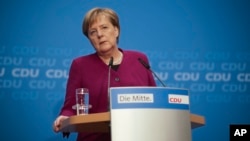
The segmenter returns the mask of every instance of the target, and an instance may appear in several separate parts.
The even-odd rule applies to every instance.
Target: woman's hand
[[[54,132],[58,132],[60,128],[62,121],[70,117],[61,115],[59,116],[58,116],[54,122],[53,127]]]

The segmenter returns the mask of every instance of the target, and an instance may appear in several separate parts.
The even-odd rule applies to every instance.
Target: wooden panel
[[[105,112],[103,113],[97,113],[93,114],[76,116],[72,116],[62,122],[62,126],[61,127],[60,132],[110,132],[110,112]],[[194,114],[190,114],[191,124],[192,129],[200,127],[204,125],[205,125],[205,120],[203,116],[198,115]]]

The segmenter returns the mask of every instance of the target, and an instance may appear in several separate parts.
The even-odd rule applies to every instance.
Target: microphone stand
[[[110,97],[110,82],[111,72],[111,68],[113,65],[113,57],[111,57],[109,63],[108,67],[109,65],[108,73],[108,91],[107,89],[108,97],[108,107],[107,108],[109,112],[110,109],[110,99],[109,101]]]
[[[150,69],[149,69],[153,74],[160,82],[163,86],[163,87],[167,87],[166,86],[162,81],[155,73],[156,72],[154,72]]]
[[[160,82],[165,88],[166,86],[162,81],[155,73],[155,72],[151,70],[149,64],[145,62],[145,61],[140,58],[138,58],[139,62],[147,69],[152,73],[153,73],[153,74]]]

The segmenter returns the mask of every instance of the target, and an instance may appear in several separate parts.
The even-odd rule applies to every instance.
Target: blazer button
[[[119,81],[120,80],[117,76],[115,79],[115,81]]]

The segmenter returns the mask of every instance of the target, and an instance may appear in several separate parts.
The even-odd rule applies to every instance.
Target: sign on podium
[[[114,88],[111,88],[110,92],[111,111],[110,109],[111,117],[111,133],[112,141],[154,141],[152,140],[160,141],[164,141],[168,140],[175,141],[191,141],[191,125],[190,121],[189,100],[189,91],[186,89],[178,89],[162,87],[118,87]]]

